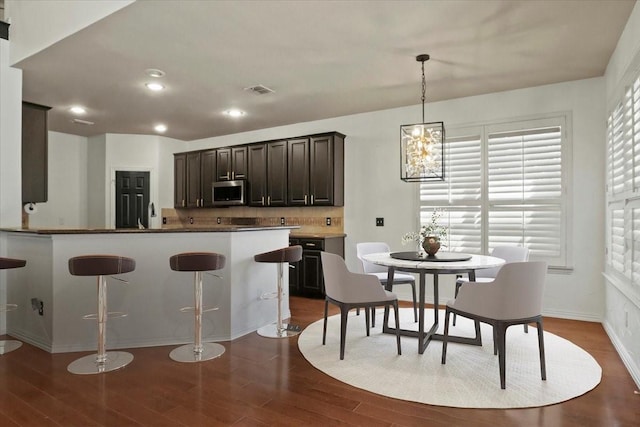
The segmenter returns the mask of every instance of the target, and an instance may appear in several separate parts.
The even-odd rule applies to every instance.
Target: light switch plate
[[[384,218],[378,217],[376,219],[376,226],[384,226]]]

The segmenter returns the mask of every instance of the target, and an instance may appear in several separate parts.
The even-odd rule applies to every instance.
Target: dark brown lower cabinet
[[[290,245],[301,245],[303,248],[303,253],[301,261],[290,264],[289,275],[289,283],[290,295],[302,296],[314,298],[324,298],[325,292],[321,257],[321,253],[324,251],[336,254],[344,257],[344,235],[337,236],[315,237],[305,238],[307,237],[299,236],[290,239]]]

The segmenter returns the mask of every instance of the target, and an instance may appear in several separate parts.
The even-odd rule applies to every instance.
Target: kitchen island
[[[276,291],[276,267],[272,264],[255,263],[252,257],[256,254],[288,246],[290,227],[282,226],[273,227],[231,226],[206,229],[96,229],[0,230],[8,254],[12,257],[26,259],[27,267],[6,273],[6,300],[19,305],[18,309],[7,313],[7,334],[53,353],[96,350],[96,332],[95,321],[81,319],[84,315],[96,312],[96,280],[91,277],[71,276],[68,270],[68,258],[90,254],[115,254],[136,259],[136,271],[117,277],[127,279],[129,283],[108,279],[108,310],[128,313],[127,317],[110,319],[107,328],[107,349],[185,344],[193,341],[193,314],[180,312],[180,308],[193,305],[193,274],[173,271],[169,268],[169,257],[180,252],[210,251],[226,255],[226,268],[215,272],[217,276],[204,274],[203,301],[204,307],[220,307],[203,315],[203,341],[229,341],[252,332],[265,325],[276,321],[276,300],[263,300],[260,295]],[[284,297],[283,316],[290,317],[288,298]]]

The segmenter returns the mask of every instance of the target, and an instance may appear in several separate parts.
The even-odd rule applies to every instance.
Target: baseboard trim
[[[627,351],[621,340],[618,338],[613,329],[606,321],[602,322],[605,331],[609,337],[617,352],[638,388],[640,389],[640,367],[635,362],[633,358]]]

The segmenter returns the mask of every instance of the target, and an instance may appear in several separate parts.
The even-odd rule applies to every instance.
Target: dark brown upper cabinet
[[[287,141],[274,141],[274,142],[254,144],[248,145],[248,166],[249,198],[248,203],[253,206],[287,206]]]
[[[174,154],[174,208],[186,208],[187,180],[186,172],[187,168],[187,153],[182,153],[178,154]]]
[[[175,177],[174,198],[174,206],[177,208],[189,208],[212,207],[212,184],[215,180],[216,174],[216,150],[201,151],[184,153],[174,155],[174,173]]]
[[[337,133],[332,133],[291,140],[288,141],[288,206],[343,206],[344,202],[344,135]]]
[[[344,206],[344,135],[334,132],[291,139],[256,143],[233,147],[226,147],[208,150],[174,154],[174,170],[175,178],[174,199],[176,208],[187,208],[212,207],[212,182],[241,179],[247,179],[247,203],[252,206]]]
[[[46,202],[48,198],[48,121],[47,117],[50,107],[24,102],[22,104],[22,204],[33,203]]]
[[[248,150],[247,146],[238,146],[240,147],[221,148],[217,150],[217,181],[222,181],[243,179],[247,178],[247,157]]]
[[[200,176],[201,196],[200,207],[213,207],[212,188],[212,183],[216,181],[216,162],[217,154],[216,150],[209,150],[201,152]]]

